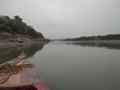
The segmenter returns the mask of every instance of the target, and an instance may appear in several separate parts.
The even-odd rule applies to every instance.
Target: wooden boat
[[[34,66],[27,61],[25,59],[25,54],[22,52],[18,57],[13,60],[10,61],[2,64],[0,66],[0,90],[49,90],[47,86],[44,82],[42,79],[41,81],[41,79],[34,70]]]

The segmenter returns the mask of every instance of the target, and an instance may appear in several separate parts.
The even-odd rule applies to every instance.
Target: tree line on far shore
[[[85,36],[76,38],[72,38],[62,39],[65,41],[77,41],[81,40],[79,41],[86,40],[120,40],[120,34],[108,34],[110,35],[98,36]]]
[[[34,37],[43,37],[43,35],[39,32],[36,31],[33,27],[28,25],[21,20],[23,19],[18,16],[13,16],[15,17],[11,19],[10,17],[6,16],[0,16],[0,31],[5,31],[9,32],[13,34],[18,33],[16,34],[21,34],[28,35]]]

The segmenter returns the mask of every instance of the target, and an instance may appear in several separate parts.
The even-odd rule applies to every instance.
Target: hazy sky
[[[118,33],[120,34],[120,0],[0,0],[0,15],[6,15],[12,17],[16,15],[19,15],[23,20],[25,22],[29,25],[33,26],[36,30],[42,32],[45,37],[50,38],[60,38],[75,37],[91,35],[103,35],[113,33],[115,34]]]

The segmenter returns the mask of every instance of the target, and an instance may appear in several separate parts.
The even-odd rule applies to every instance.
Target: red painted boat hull
[[[29,67],[28,67],[21,69],[19,72],[19,73],[11,75],[7,81],[1,84],[0,85],[0,90],[49,90],[47,86],[44,82],[34,70],[34,68],[30,67],[32,68]],[[23,60],[18,63],[19,65],[22,64],[27,64],[29,63],[25,60]]]

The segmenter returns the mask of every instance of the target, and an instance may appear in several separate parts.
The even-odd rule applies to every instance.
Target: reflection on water
[[[52,42],[48,44],[47,44],[43,50],[39,52],[39,51],[30,59],[28,60],[31,62],[36,66],[36,69],[38,73],[44,80],[47,84],[50,89],[51,90],[120,90],[120,49],[117,50],[118,47],[113,46],[115,45],[97,44],[87,44],[89,43],[81,44],[74,44],[63,42]],[[105,48],[100,48],[103,47]]]
[[[72,43],[75,45],[79,45],[84,47],[88,46],[86,47],[97,47],[101,48],[104,47],[102,48],[113,49],[120,49],[120,44],[111,44],[99,43]]]
[[[61,44],[74,45],[78,45],[84,47],[96,47],[100,48],[113,49],[120,49],[120,43],[103,43],[89,42],[82,42],[68,41],[65,41],[61,42],[53,42],[57,44]]]
[[[17,57],[20,53],[21,51],[25,51],[27,59],[28,58],[29,58],[33,56],[36,52],[42,50],[42,49],[44,45],[45,44],[38,44],[40,45],[36,44],[35,45],[23,47],[19,47],[9,48],[0,48],[0,64],[13,59]]]

